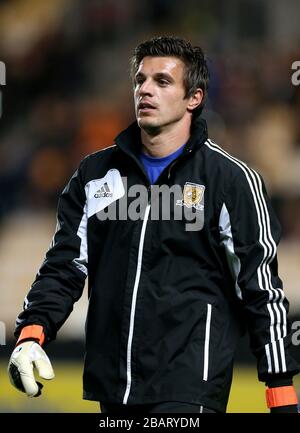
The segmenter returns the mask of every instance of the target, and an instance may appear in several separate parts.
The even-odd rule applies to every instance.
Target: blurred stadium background
[[[279,271],[291,305],[290,316],[293,323],[300,319],[300,87],[292,85],[292,63],[300,59],[300,4],[298,0],[229,0],[222,2],[215,0],[153,0],[149,1],[137,0],[0,0],[0,60],[6,64],[6,86],[0,86],[3,102],[3,113],[0,122],[0,260],[1,264],[0,297],[0,319],[6,340],[0,347],[0,412],[98,412],[98,403],[81,401],[84,326],[87,303],[86,291],[48,351],[56,372],[56,379],[46,384],[43,396],[32,400],[20,394],[9,385],[6,373],[7,362],[14,344],[13,333],[15,319],[21,308],[25,296],[49,246],[55,226],[55,211],[58,195],[83,156],[111,144],[115,135],[134,118],[128,60],[134,47],[141,41],[154,35],[171,34],[185,37],[204,48],[208,55],[211,78],[209,98],[204,115],[208,122],[211,137],[228,151],[249,163],[263,175],[274,206],[283,228],[282,241],[279,250]],[[248,340],[243,338],[239,347],[228,412],[265,412],[264,385],[257,381],[254,358],[248,348]],[[294,346],[295,357],[299,359],[300,346]],[[298,377],[295,383],[300,394],[300,381]]]

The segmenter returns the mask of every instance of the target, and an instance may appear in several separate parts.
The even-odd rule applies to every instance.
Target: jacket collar
[[[128,128],[124,130],[115,138],[115,142],[118,147],[126,153],[139,158],[141,139],[141,135],[140,128],[135,120]],[[207,139],[208,135],[207,128],[207,123],[203,118],[199,118],[192,126],[190,138],[186,144],[183,152],[189,152],[192,150],[196,150],[202,146]]]

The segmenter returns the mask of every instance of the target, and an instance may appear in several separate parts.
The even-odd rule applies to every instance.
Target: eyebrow
[[[162,72],[157,72],[159,73],[155,73],[154,76],[155,79],[166,79],[170,81],[170,82],[174,82],[174,79],[170,74]],[[135,76],[135,81],[138,78],[145,78],[146,76],[142,72],[138,72]]]

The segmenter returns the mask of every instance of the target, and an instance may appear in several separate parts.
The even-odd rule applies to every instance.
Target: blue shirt
[[[154,184],[157,179],[163,170],[175,159],[181,154],[185,145],[183,145],[173,153],[164,157],[153,157],[146,155],[143,153],[140,154],[140,158],[143,165],[150,180],[151,184]]]

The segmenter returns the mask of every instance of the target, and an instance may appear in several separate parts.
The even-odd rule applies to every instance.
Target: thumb
[[[37,368],[39,376],[44,379],[50,380],[54,378],[55,376],[52,366],[47,356],[47,359],[39,359],[35,361],[35,367]]]
[[[47,355],[40,345],[35,345],[31,353],[32,359],[40,377],[48,380],[53,379],[55,376],[51,363]]]

